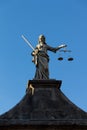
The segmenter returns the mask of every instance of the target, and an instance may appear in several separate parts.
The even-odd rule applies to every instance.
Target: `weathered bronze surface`
[[[49,57],[47,51],[51,51],[57,53],[55,52],[62,48],[66,47],[66,45],[61,45],[57,47],[52,47],[46,44],[45,39],[45,38],[42,34],[41,36],[40,34],[38,43],[35,49],[32,53],[32,56],[34,56],[32,61],[35,63],[36,67],[36,71],[34,79],[38,79],[36,80],[41,79],[49,79],[49,66],[48,68]]]

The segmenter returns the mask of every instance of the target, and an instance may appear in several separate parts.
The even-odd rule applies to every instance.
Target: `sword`
[[[20,36],[22,37],[24,41],[28,44],[33,51],[36,50],[34,48],[31,44],[25,37],[24,35]]]

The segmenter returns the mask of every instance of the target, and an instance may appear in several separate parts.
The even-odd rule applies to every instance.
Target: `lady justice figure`
[[[49,79],[49,69],[48,65],[49,61],[49,57],[47,53],[47,51],[51,51],[55,53],[57,53],[55,52],[62,48],[66,47],[66,45],[61,45],[57,47],[52,47],[48,45],[47,46],[46,40],[44,35],[40,35],[38,41],[38,43],[35,49],[32,53],[33,58],[32,63],[33,61],[36,66],[36,71],[34,79],[37,80]]]

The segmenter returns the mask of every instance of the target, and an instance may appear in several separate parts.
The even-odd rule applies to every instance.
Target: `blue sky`
[[[75,104],[82,109],[87,112],[87,56],[87,1],[85,0],[7,0],[9,1],[4,0],[0,0],[0,114],[1,114],[7,111],[17,104],[21,100],[25,94],[27,84],[28,80],[33,79],[35,72],[35,67],[32,62],[32,58],[31,54],[32,50],[23,40],[21,37],[22,34],[25,35],[32,44],[34,48],[38,41],[38,37],[40,34],[44,34],[46,38],[46,42],[51,46],[55,47],[63,43],[67,43],[68,47],[67,49],[72,50],[72,53],[70,54],[67,53],[63,54],[64,60],[60,62],[57,59],[60,54],[57,52],[56,54],[49,51],[50,61],[49,66],[50,74],[50,78],[58,80],[62,80],[62,84],[61,89],[64,94]],[[67,59],[70,55],[74,57],[74,62],[68,62]]]

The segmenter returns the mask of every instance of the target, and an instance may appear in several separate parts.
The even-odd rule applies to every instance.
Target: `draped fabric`
[[[49,75],[48,64],[49,60],[48,56],[43,53],[44,52],[39,52],[37,56],[37,64],[36,68],[35,79],[49,79]]]
[[[49,66],[48,68],[49,57],[47,53],[48,49],[50,51],[56,52],[56,49],[58,48],[55,48],[51,47],[46,44],[43,44],[43,45],[39,51],[38,50],[37,59],[36,71],[34,79],[49,79]]]

